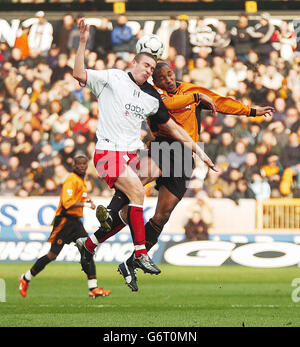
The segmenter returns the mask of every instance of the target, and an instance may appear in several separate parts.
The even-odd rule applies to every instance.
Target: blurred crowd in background
[[[221,95],[235,98],[248,105],[272,105],[275,109],[274,117],[266,118],[250,118],[219,114],[215,117],[202,110],[200,141],[204,143],[204,149],[217,165],[219,172],[209,171],[198,161],[186,197],[194,197],[202,191],[210,198],[230,198],[237,202],[242,198],[266,199],[280,197],[300,197],[300,52],[292,21],[279,21],[275,26],[268,13],[262,13],[256,23],[250,23],[246,14],[241,14],[237,22],[229,26],[225,21],[216,20],[212,23],[206,18],[198,18],[195,27],[189,28],[189,18],[185,15],[167,19],[156,33],[165,44],[164,60],[168,61],[175,72],[177,79],[206,87]],[[81,152],[87,154],[90,160],[87,177],[89,195],[108,197],[113,193],[97,175],[92,160],[96,139],[95,133],[99,116],[96,99],[87,88],[81,88],[71,75],[79,39],[77,22],[80,17],[67,13],[63,16],[60,26],[54,28],[43,11],[35,13],[37,21],[29,27],[22,25],[13,48],[5,42],[0,42],[0,196],[17,196],[21,197],[59,195],[61,184],[72,169],[72,155]],[[135,53],[135,43],[144,33],[142,29],[134,36],[125,14],[118,17],[116,25],[112,26],[108,18],[102,17],[100,26],[91,26],[86,55],[86,67],[93,69],[117,68],[127,70]],[[152,138],[148,127],[145,123],[140,134],[145,143]],[[147,196],[158,194],[151,184],[147,189]]]

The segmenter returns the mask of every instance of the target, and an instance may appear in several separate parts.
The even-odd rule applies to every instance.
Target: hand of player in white
[[[85,24],[85,20],[84,18],[80,18],[78,22],[78,26],[80,31],[80,41],[85,42],[87,42],[89,38],[89,25],[87,24]]]

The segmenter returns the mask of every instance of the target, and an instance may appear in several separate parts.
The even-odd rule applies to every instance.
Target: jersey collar
[[[175,95],[177,93],[178,89],[179,85],[180,87],[180,82],[176,81],[176,89],[174,93],[170,92],[167,94],[171,94]]]
[[[134,78],[131,72],[128,72],[128,74],[131,80],[136,84],[137,84],[137,83]]]

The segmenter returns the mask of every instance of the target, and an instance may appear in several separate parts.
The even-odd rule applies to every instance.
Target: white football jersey
[[[97,70],[86,69],[87,77],[86,87],[90,88],[93,93],[98,99],[99,119],[96,133],[97,137],[96,149],[102,150],[123,151],[134,151],[145,147],[140,138],[140,132],[142,123],[147,117],[157,113],[159,106],[159,101],[150,95],[142,91],[138,85],[134,82],[126,72],[117,69]]]

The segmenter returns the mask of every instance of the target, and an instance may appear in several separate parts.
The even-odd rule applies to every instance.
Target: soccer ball
[[[162,42],[158,36],[154,34],[148,34],[143,36],[137,41],[136,46],[136,51],[137,53],[146,52],[151,54],[158,59],[162,56],[164,49],[164,47]]]

